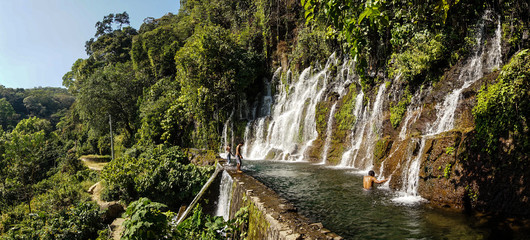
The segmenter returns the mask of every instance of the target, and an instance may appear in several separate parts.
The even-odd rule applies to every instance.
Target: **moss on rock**
[[[392,146],[393,141],[392,141],[390,136],[385,136],[377,141],[375,145],[374,152],[374,164],[377,166],[381,164],[381,160],[386,156],[387,156]]]
[[[392,101],[390,104],[390,118],[391,124],[393,128],[397,128],[400,124],[406,111],[408,105],[410,104],[412,97],[408,87],[407,87],[400,101],[396,104],[395,105]]]

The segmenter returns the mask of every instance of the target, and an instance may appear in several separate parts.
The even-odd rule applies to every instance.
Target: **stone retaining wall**
[[[230,209],[230,218],[234,218],[238,210],[243,207],[248,207],[249,213],[248,239],[272,239],[276,240],[299,239],[342,239],[341,237],[324,228],[321,223],[312,223],[306,218],[297,213],[297,209],[291,204],[263,184],[252,177],[242,173],[238,173],[233,169],[225,169],[233,179],[232,194]]]

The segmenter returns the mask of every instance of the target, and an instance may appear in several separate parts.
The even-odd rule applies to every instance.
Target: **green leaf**
[[[372,13],[372,9],[368,8],[366,8],[360,15],[357,22],[359,23],[357,24],[361,24],[361,23],[364,18]]]

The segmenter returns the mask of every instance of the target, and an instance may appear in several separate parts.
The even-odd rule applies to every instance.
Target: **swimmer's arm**
[[[374,182],[380,184],[385,182],[389,180],[390,179],[385,179],[383,180],[374,180]]]

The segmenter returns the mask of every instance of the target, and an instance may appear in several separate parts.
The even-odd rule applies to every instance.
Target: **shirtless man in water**
[[[241,148],[243,145],[243,143],[239,143],[236,148],[236,155],[237,171],[238,173],[242,173],[241,169],[240,171],[241,162],[243,158],[241,154]]]
[[[381,180],[377,180],[375,177],[375,172],[372,170],[370,170],[368,174],[368,176],[364,176],[363,181],[363,188],[367,190],[369,190],[373,188],[374,183],[376,183],[380,184],[385,182],[389,180],[387,179]]]

